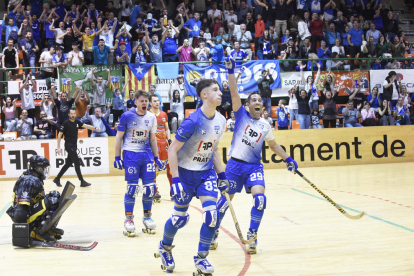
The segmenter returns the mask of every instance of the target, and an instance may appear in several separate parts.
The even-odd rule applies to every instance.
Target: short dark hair
[[[248,97],[246,101],[246,103],[250,103],[251,97],[254,95],[259,95],[261,98],[261,94],[260,93],[256,91],[256,92],[251,93]]]
[[[216,84],[220,87],[220,86],[217,80],[215,79],[204,79],[199,81],[196,87],[196,91],[199,98],[201,94],[201,93],[204,89],[213,85]]]
[[[395,74],[396,76],[396,72],[394,71],[390,71],[388,75],[390,77],[394,76]]]
[[[113,6],[114,2],[112,1],[108,1],[108,5],[110,2]]]
[[[101,41],[105,42],[105,40],[103,39],[99,39],[99,43]]]
[[[156,97],[160,100],[158,96],[158,95],[153,94],[155,95],[150,95],[149,98],[149,102],[151,102],[153,97]]]
[[[70,108],[69,113],[71,111],[75,111],[76,113],[76,109],[74,108]]]
[[[139,89],[139,91],[138,89],[135,93],[135,99],[137,99],[141,96],[143,96],[147,98],[151,97],[150,96],[150,95],[147,91]]]

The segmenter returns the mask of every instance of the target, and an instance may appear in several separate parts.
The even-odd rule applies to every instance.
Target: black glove
[[[172,142],[172,140],[170,139],[168,139],[168,145],[170,146]]]
[[[52,191],[48,193],[50,194],[45,195],[45,201],[46,209],[49,210],[55,210],[59,207],[59,203],[60,193],[57,191]]]

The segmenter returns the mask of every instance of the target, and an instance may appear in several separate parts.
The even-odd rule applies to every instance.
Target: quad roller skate
[[[142,232],[145,233],[151,234],[155,234],[156,232],[155,227],[156,229],[156,225],[155,223],[151,217],[151,214],[149,214],[149,216],[143,218],[143,223],[145,227],[146,228],[142,228]],[[148,215],[146,214],[145,214],[143,215]]]
[[[257,238],[255,241],[247,245],[247,253],[250,254],[256,254],[257,252]],[[247,236],[247,240],[249,240],[257,236],[257,234],[256,232],[252,232],[248,231]]]
[[[194,256],[195,268],[196,266],[197,271],[193,272],[193,276],[212,276],[214,271],[214,269],[212,265],[210,264],[206,258],[208,254],[209,253],[205,251],[197,253],[197,256]]]
[[[173,260],[172,252],[171,252],[174,247],[174,245],[169,246],[165,245],[164,245],[161,240],[160,242],[157,253],[154,253],[154,257],[157,258],[161,258],[162,264],[161,263],[161,268],[162,270],[167,272],[168,273],[172,273],[175,267],[174,258]]]
[[[124,222],[125,231],[123,231],[123,234],[128,237],[134,237],[136,236],[135,229],[134,221],[133,220],[134,216],[132,215],[128,215],[127,214],[126,219]]]
[[[214,250],[217,249],[218,245],[218,241],[217,241],[219,233],[219,229],[216,229],[213,239],[210,246],[210,250]]]
[[[154,195],[153,202],[156,203],[161,203],[161,196],[158,191],[158,187],[157,186],[155,197]]]

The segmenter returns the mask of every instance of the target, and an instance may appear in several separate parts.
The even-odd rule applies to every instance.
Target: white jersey
[[[223,115],[216,111],[215,116],[211,119],[207,118],[203,113],[201,109],[198,109],[184,120],[179,128],[175,137],[179,142],[184,142],[184,144],[177,154],[178,160],[178,166],[185,169],[193,171],[201,171],[213,169],[213,156],[218,144],[222,139],[225,129],[226,120]]]
[[[235,124],[233,136],[228,156],[230,156],[248,163],[257,164],[261,162],[261,154],[263,141],[274,140],[271,127],[269,124],[264,118],[254,119],[246,109],[242,107],[234,113],[235,117]]]
[[[118,128],[118,131],[122,131],[124,132],[122,148],[124,150],[135,152],[147,152],[151,151],[150,138],[150,133],[156,133],[157,129],[157,125],[156,118],[154,114],[147,111],[145,115],[138,115],[135,108],[122,114]]]

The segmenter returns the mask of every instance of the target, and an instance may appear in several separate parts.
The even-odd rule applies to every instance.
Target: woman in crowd
[[[336,128],[336,116],[337,114],[336,103],[335,101],[337,100],[339,92],[337,92],[333,95],[331,88],[331,86],[325,88],[325,93],[321,93],[321,99],[323,103],[324,108],[323,117],[322,115],[323,124],[324,128]]]
[[[227,80],[223,80],[222,83],[222,90],[221,88],[222,96],[221,95],[222,100],[221,104],[218,108],[220,112],[226,119],[230,118],[230,114],[232,110],[232,103],[230,91],[228,82]]]
[[[391,104],[389,101],[385,100],[382,101],[382,106],[378,109],[379,119],[379,125],[384,126],[395,125],[395,124],[392,112],[390,105]]]
[[[113,125],[120,120],[120,118],[124,111],[124,102],[125,90],[126,86],[125,84],[122,90],[122,91],[118,88],[114,90],[113,95],[113,109],[112,107],[113,115]]]
[[[292,88],[295,89],[296,87],[296,96],[298,104],[298,119],[300,127],[300,129],[309,129],[310,125],[310,117],[311,111],[309,105],[309,101],[312,94],[305,91],[307,90],[303,89],[299,90],[299,86],[296,85]]]
[[[375,110],[377,112],[380,106],[380,99],[378,91],[378,87],[374,87],[370,94],[368,95],[367,96],[367,100],[370,104],[371,108]]]
[[[16,126],[17,122],[15,119],[16,101],[16,97],[12,102],[10,97],[7,97],[5,102],[3,98],[3,105],[2,110],[5,115],[5,118],[6,132],[11,132],[16,131]]]
[[[171,95],[172,85],[170,82],[169,94],[168,92],[170,103],[170,111],[168,114],[169,119],[171,127],[171,133],[175,134],[180,126],[182,122],[184,119],[184,105],[186,94],[187,96],[186,90],[184,90],[185,92],[181,95],[179,90],[175,89]]]
[[[360,123],[364,126],[376,126],[376,122],[375,119],[376,117],[374,109],[371,108],[371,106],[370,102],[366,101],[364,102],[364,106],[361,111],[362,123]]]

